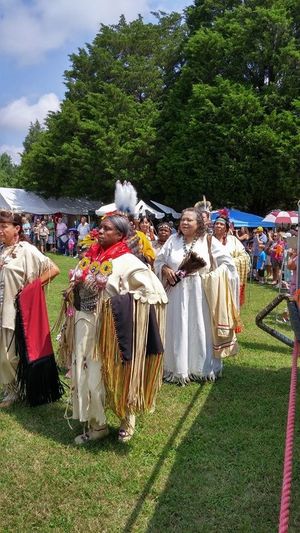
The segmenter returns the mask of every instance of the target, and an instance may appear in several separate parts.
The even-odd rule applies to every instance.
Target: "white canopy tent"
[[[0,187],[0,208],[6,210],[14,211],[15,212],[20,213],[24,212],[34,214],[50,214],[53,212],[47,205],[43,199],[34,193],[26,191],[22,189],[8,188]]]
[[[113,212],[117,210],[115,203],[109,203],[111,204],[104,205],[99,208],[95,210],[96,215],[99,216],[103,216],[111,212]]]
[[[162,210],[160,212],[142,200],[140,200],[136,207],[136,215],[145,215],[149,213],[155,216],[156,219],[160,219],[164,218],[166,214],[171,214],[175,218],[179,218],[181,215],[171,208],[166,208],[168,207],[163,205],[156,202],[151,201],[152,203],[157,205],[157,207]],[[108,213],[115,211],[116,207],[115,203],[111,203],[100,207],[100,208],[95,211],[97,216],[102,216]]]
[[[169,207],[165,205],[152,200],[150,201],[155,205],[162,211],[166,214],[170,214],[174,219],[179,219],[181,216],[181,214],[177,212],[172,208]]]
[[[20,213],[26,213],[43,215],[50,214],[59,213],[71,215],[87,215],[89,211],[94,211],[99,204],[99,202],[82,199],[60,198],[56,199],[52,198],[47,199],[32,192],[25,191],[24,189],[8,188],[0,187],[0,209],[8,210]]]
[[[155,216],[156,219],[160,219],[164,218],[165,214],[161,212],[156,210],[152,207],[142,200],[140,200],[137,205],[137,208],[139,215],[146,215],[150,213]]]
[[[87,215],[91,212],[94,212],[96,208],[99,204],[99,201],[92,201],[84,198],[76,199],[63,197],[58,199],[50,198],[45,201],[51,210],[52,213],[56,213],[59,212],[63,214],[76,215]]]

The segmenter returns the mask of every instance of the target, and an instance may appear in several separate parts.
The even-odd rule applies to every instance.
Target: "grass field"
[[[72,442],[80,430],[80,425],[72,420],[73,431],[64,418],[66,399],[55,404],[31,409],[20,405],[0,412],[0,532],[96,532],[183,532],[224,533],[239,532],[272,533],[277,531],[291,362],[290,350],[255,326],[255,316],[276,294],[275,290],[265,286],[252,286],[248,288],[246,304],[242,316],[246,328],[240,336],[240,354],[225,362],[223,377],[217,383],[193,384],[183,388],[164,384],[158,399],[156,413],[139,417],[135,436],[129,444],[123,445],[117,442],[118,420],[109,412],[110,436],[104,441],[78,448]],[[300,436],[297,412],[290,532],[300,532]],[[57,316],[60,304],[60,293],[67,284],[67,271],[74,262],[71,258],[54,257],[62,271],[47,292],[50,318],[52,324]],[[269,320],[275,323],[276,313]],[[289,326],[280,326],[289,332]]]

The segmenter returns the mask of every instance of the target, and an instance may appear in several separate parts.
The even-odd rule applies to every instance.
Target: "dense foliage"
[[[153,193],[152,183],[155,175],[157,156],[156,140],[157,136],[157,123],[164,96],[180,67],[180,50],[185,32],[180,15],[175,13],[168,16],[156,14],[157,22],[145,24],[141,17],[128,24],[122,16],[117,26],[102,26],[93,43],[71,56],[71,69],[65,73],[67,91],[59,112],[50,114],[46,123],[47,128],[28,153],[23,156],[22,164],[27,187],[51,195],[82,195],[111,200],[116,179],[131,179],[142,194]]]
[[[112,201],[115,179],[131,179],[143,198],[155,198],[180,208],[193,203],[205,194],[216,206],[231,205],[261,213],[272,207],[293,207],[300,194],[299,166],[300,144],[300,4],[298,0],[195,0],[194,5],[186,10],[186,23],[179,14],[155,13],[155,23],[145,23],[141,17],[128,24],[122,16],[118,25],[101,27],[93,42],[72,55],[70,69],[65,73],[66,93],[59,112],[49,114],[45,130],[37,130],[34,140],[31,135],[22,159],[23,186],[50,195],[90,196]]]
[[[0,156],[0,187],[15,187],[18,182],[18,178],[19,170],[18,166],[14,164],[11,157],[7,153],[2,153]]]
[[[162,115],[162,136],[164,143],[164,155],[159,163],[159,175],[164,177],[168,202],[178,202],[180,189],[180,201],[187,204],[204,193],[217,205],[233,205],[263,213],[268,208],[278,206],[293,206],[300,194],[299,166],[300,144],[299,98],[300,78],[299,25],[300,3],[292,0],[230,0],[196,0],[194,7],[189,8],[187,20],[190,31],[190,35],[184,50],[186,61],[179,79],[170,93]]]

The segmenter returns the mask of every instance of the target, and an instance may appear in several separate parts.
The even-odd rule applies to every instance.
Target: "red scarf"
[[[127,253],[132,253],[125,240],[121,240],[108,248],[104,250],[98,243],[92,245],[86,253],[85,256],[91,259],[91,262],[96,261],[100,263],[109,260],[117,258]]]

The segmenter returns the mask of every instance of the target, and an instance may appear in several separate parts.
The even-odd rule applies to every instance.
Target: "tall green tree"
[[[259,97],[248,88],[219,77],[213,86],[206,84],[194,84],[192,94],[184,108],[184,113],[177,125],[177,131],[166,150],[160,164],[161,175],[165,177],[166,201],[180,206],[192,204],[204,194],[217,206],[234,206],[262,213],[270,207],[296,201],[299,189],[296,177],[299,172],[299,143],[300,119],[295,110],[274,111],[266,114]]]
[[[37,120],[33,123],[32,121],[30,124],[28,132],[23,142],[24,151],[25,153],[29,152],[29,151],[32,146],[34,142],[37,142],[43,129],[39,121]]]
[[[300,58],[299,23],[300,3],[292,0],[283,1],[279,0],[196,0],[194,6],[188,9],[188,22],[190,33],[184,52],[186,61],[176,85],[170,92],[167,104],[163,110],[160,131],[163,147],[163,155],[158,165],[160,175],[166,185],[167,192],[164,198],[180,207],[184,204],[191,204],[205,193],[216,205],[233,205],[264,213],[268,208],[278,206],[292,206],[300,193],[299,172],[299,141],[300,135],[299,108],[300,80],[299,76]]]
[[[0,187],[15,187],[17,184],[17,180],[18,166],[14,164],[11,157],[6,153],[2,153],[0,156]]]
[[[92,44],[88,44],[77,53],[71,55],[71,67],[65,74],[67,92],[59,112],[50,114],[46,122],[46,128],[21,159],[26,187],[50,195],[89,196],[111,201],[116,178],[130,179],[143,194],[153,190],[157,157],[156,146],[156,125],[166,92],[176,77],[181,65],[181,50],[185,32],[180,15],[175,13],[168,15],[156,13],[156,22],[145,24],[141,17],[128,24],[123,16],[117,25],[109,26],[102,25]]]

